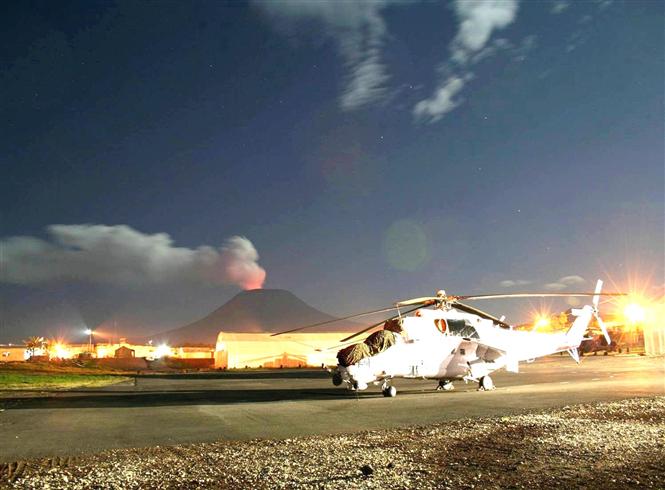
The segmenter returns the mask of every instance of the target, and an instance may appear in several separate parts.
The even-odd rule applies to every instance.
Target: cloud
[[[518,286],[527,285],[531,283],[531,281],[527,280],[523,280],[517,279],[519,280],[505,280],[500,282],[500,286],[506,288],[508,288]]]
[[[555,282],[548,283],[544,285],[545,289],[555,291],[559,291],[567,288],[572,285],[581,284],[587,281],[580,276],[576,275],[571,275],[569,276],[565,276],[559,279]]]
[[[516,0],[479,0],[475,1],[463,0],[455,0],[454,9],[459,21],[458,33],[451,44],[450,48],[452,60],[464,64],[470,55],[482,49],[486,44],[495,30],[504,28],[513,22],[517,14],[518,4]]]
[[[550,10],[551,13],[557,15],[555,14],[560,14],[566,10],[570,7],[570,2],[566,0],[554,0],[552,3]]]
[[[614,2],[614,0],[595,0],[596,5],[597,5],[599,10],[603,10],[611,6]]]
[[[343,109],[348,110],[357,108],[380,99],[386,95],[385,83],[389,80],[385,65],[381,59],[381,53],[387,34],[386,25],[380,11],[391,2],[387,0],[366,1],[362,0],[352,0],[340,2],[287,0],[277,2],[256,0],[252,3],[257,9],[265,13],[271,21],[276,22],[278,27],[288,26],[306,20],[315,20],[323,25],[325,34],[335,42],[347,68],[346,84],[340,97],[340,104]]]
[[[560,278],[558,282],[568,285],[579,284],[586,282],[585,279],[578,275],[569,275],[571,276],[567,276]]]
[[[444,64],[443,71],[451,74],[436,89],[430,98],[422,100],[415,104],[413,111],[414,117],[421,121],[435,122],[461,104],[462,99],[452,100],[464,87],[466,81],[473,77],[470,67],[495,52],[501,45],[486,47],[493,33],[497,30],[505,28],[513,22],[517,16],[518,4],[517,0],[455,0],[454,5],[454,10],[459,22],[457,33],[449,47],[450,55],[450,60]]]
[[[236,284],[246,289],[261,287],[267,273],[257,263],[259,256],[253,245],[247,238],[236,236],[229,238],[219,250],[209,246],[202,246],[195,249],[174,246],[171,237],[166,233],[144,234],[125,225],[112,226],[84,224],[80,225],[51,225],[47,229],[50,240],[26,236],[10,237],[0,242],[0,271],[0,282],[19,284],[37,284],[58,281],[78,281],[134,287],[174,283],[225,284]]]
[[[465,80],[459,77],[453,76],[443,83],[430,98],[418,102],[415,106],[413,112],[416,117],[422,120],[427,119],[434,122],[440,119],[447,113],[451,111],[459,105],[464,99],[456,98],[457,94],[462,90],[465,84]]]
[[[344,110],[353,110],[390,97],[387,84],[390,79],[382,54],[389,35],[383,11],[389,5],[408,5],[414,3],[407,0],[348,0],[339,2],[290,0],[272,1],[252,0],[253,6],[265,15],[278,31],[292,32],[293,28],[307,21],[318,23],[324,36],[334,42],[346,68],[345,83],[339,99],[340,107]],[[508,49],[512,46],[507,40],[498,40],[491,46],[489,42],[494,32],[510,25],[516,19],[518,8],[518,0],[455,0],[452,7],[459,23],[456,34],[448,47],[450,56],[443,68],[445,76],[430,98],[418,101],[412,111],[416,119],[432,122],[437,121],[464,101],[458,95],[473,76],[470,67],[501,49]]]

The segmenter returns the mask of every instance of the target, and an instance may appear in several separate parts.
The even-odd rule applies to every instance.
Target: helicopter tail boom
[[[580,309],[573,309],[572,313],[576,318],[569,330],[565,333],[570,346],[578,347],[583,340],[589,324],[591,321],[593,314],[593,308],[588,305]]]

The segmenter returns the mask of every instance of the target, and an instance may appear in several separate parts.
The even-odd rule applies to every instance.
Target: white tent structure
[[[661,300],[649,312],[648,320],[643,326],[645,354],[653,356],[665,355],[665,302]]]
[[[220,332],[217,339],[215,354],[215,368],[255,368],[304,367],[308,366],[319,367],[323,364],[332,366],[337,365],[336,355],[339,349],[339,340],[347,336],[349,332],[323,333],[294,333],[271,337],[271,333],[234,333]]]
[[[658,325],[647,325],[643,327],[644,337],[645,354],[651,356],[665,355],[665,323]]]

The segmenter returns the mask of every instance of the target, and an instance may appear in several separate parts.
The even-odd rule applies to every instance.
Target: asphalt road
[[[436,382],[424,380],[396,380],[395,385],[399,391],[396,398],[383,398],[377,386],[358,394],[333,387],[325,371],[283,370],[252,372],[235,372],[139,377],[136,384],[126,383],[99,389],[85,389],[28,396],[4,394],[0,401],[0,463],[35,457],[68,456],[114,448],[139,447],[231,439],[280,438],[319,434],[351,432],[369,429],[420,425],[462,418],[504,415],[572,404],[665,394],[665,360],[660,357],[585,357],[579,367],[568,357],[543,359],[522,366],[519,374],[500,372],[492,376],[498,389],[491,392],[478,392],[475,385],[458,382],[453,392],[435,392]]]

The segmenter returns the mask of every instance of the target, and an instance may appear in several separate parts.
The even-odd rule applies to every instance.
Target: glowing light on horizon
[[[60,343],[55,343],[51,349],[51,356],[60,359],[68,359],[72,357],[72,352],[68,348],[68,347]]]
[[[550,318],[548,316],[542,315],[538,315],[534,323],[534,330],[540,328],[548,328],[551,324]]]
[[[624,316],[629,323],[634,324],[642,323],[646,317],[646,313],[644,308],[640,304],[634,303],[630,303],[624,308],[623,312]]]
[[[172,355],[171,348],[171,347],[166,344],[160,344],[156,349],[154,353],[154,357],[157,358],[165,357],[170,356]]]

